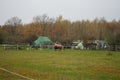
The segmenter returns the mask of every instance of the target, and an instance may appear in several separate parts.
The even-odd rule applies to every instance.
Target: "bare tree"
[[[13,17],[11,18],[5,22],[5,25],[16,26],[21,25],[23,23],[21,22],[22,20],[17,17]]]
[[[16,31],[17,27],[22,26],[22,21],[21,23],[22,20],[17,17],[13,17],[9,19],[5,22],[5,26],[7,27],[8,36],[6,40],[6,42],[11,43],[19,43],[17,42],[21,39],[17,37],[19,37],[20,36],[16,34]]]
[[[44,36],[47,35],[47,31],[46,30],[48,26],[52,26],[51,25],[54,21],[54,19],[50,18],[45,14],[41,15],[43,16],[35,16],[33,19],[33,23],[37,24],[41,27],[42,31],[42,35]]]

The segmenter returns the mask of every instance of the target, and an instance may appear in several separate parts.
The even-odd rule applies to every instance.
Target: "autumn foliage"
[[[46,36],[50,38],[53,42],[58,41],[65,44],[70,44],[72,41],[77,40],[81,40],[85,41],[92,40],[104,40],[108,41],[108,43],[120,44],[120,21],[112,20],[114,21],[107,21],[103,18],[99,19],[96,18],[95,20],[91,21],[88,20],[76,21],[71,22],[70,20],[63,19],[62,16],[60,16],[55,19],[51,18],[44,14],[45,15],[40,16],[36,16],[32,19],[34,20],[28,24],[23,24],[21,20],[17,17],[13,17],[7,21],[6,22],[4,25],[0,26],[0,43],[18,44],[25,43],[30,43],[30,44],[40,36]]]

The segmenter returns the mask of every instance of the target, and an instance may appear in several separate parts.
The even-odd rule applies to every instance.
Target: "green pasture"
[[[1,48],[0,49],[0,67],[19,74],[32,78],[35,80],[120,80],[120,52],[104,51],[98,51],[80,50],[69,50],[57,51],[46,49],[48,50],[5,50]],[[0,70],[0,80],[27,80],[25,79],[20,77],[9,73],[2,70]]]

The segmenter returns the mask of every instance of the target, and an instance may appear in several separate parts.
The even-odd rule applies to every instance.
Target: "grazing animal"
[[[63,49],[63,45],[55,43],[54,45],[54,49],[57,50],[57,49],[62,50]]]

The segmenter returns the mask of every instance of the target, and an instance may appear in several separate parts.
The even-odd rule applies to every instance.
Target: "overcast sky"
[[[105,19],[110,21],[114,19],[119,20],[120,20],[120,0],[0,0],[0,23],[1,25],[5,23],[5,21],[6,21],[12,17],[16,16],[20,18],[20,20],[21,18],[23,23],[30,23],[32,21],[33,17],[39,15],[46,14],[50,17],[55,18],[60,15],[64,16],[63,17],[63,18],[71,20],[71,21],[82,20],[84,19],[85,20],[87,19],[92,20],[96,18],[96,17],[98,18],[105,17]]]

